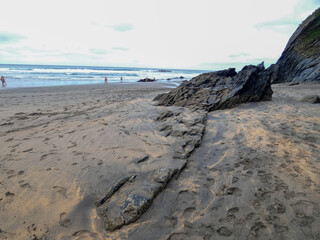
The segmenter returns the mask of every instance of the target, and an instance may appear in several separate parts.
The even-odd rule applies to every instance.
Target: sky
[[[257,64],[263,61],[268,65],[277,61],[294,31],[304,19],[320,6],[320,0],[177,0],[44,0],[0,0],[0,64],[34,64],[57,65],[106,66],[131,67],[147,67],[215,70],[231,67],[240,67],[246,64]]]

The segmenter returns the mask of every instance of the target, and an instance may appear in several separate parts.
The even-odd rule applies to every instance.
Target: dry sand
[[[186,167],[177,178],[173,178],[164,191],[157,196],[150,207],[139,220],[113,232],[104,231],[103,219],[99,215],[94,203],[114,182],[131,172],[146,174],[145,182],[150,182],[148,172],[167,165],[179,165],[180,161],[170,161],[182,139],[173,137],[166,137],[158,131],[160,123],[153,120],[165,109],[183,112],[185,118],[195,113],[175,107],[155,107],[151,99],[159,93],[168,90],[157,84],[141,84],[117,86],[89,86],[15,89],[0,91],[0,143],[0,239],[320,239],[320,105],[299,101],[306,95],[320,95],[320,84],[273,85],[274,94],[272,102],[248,103],[233,109],[209,113],[204,137],[200,146],[190,157]],[[152,159],[162,160],[137,165],[135,160],[147,155]],[[143,181],[140,177],[132,186],[140,186]]]

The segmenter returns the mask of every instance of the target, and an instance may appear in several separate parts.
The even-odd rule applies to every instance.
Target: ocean
[[[4,76],[7,84],[6,88],[42,87],[49,86],[77,85],[96,84],[104,83],[105,75],[108,79],[108,83],[121,83],[121,77],[123,78],[122,83],[134,83],[141,79],[148,77],[153,79],[154,78],[159,82],[172,82],[188,80],[197,75],[207,71],[197,70],[169,69],[147,68],[115,67],[75,66],[42,65],[26,65],[4,64],[0,64],[0,75]]]

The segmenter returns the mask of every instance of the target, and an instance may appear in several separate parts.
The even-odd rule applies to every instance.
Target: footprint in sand
[[[71,145],[66,148],[72,148],[77,146],[77,143],[75,142],[71,142]]]
[[[196,209],[195,207],[188,207],[190,208],[186,208],[183,213],[182,216],[187,219],[193,219],[193,216]]]
[[[195,205],[197,201],[197,193],[193,191],[185,190],[183,190],[179,192],[174,204],[171,210],[171,219],[168,218],[173,225],[177,224],[177,219],[181,213],[184,217],[192,217],[193,214],[195,210]]]
[[[67,218],[67,214],[64,212],[60,214],[60,216],[59,225],[66,228],[70,226],[71,224],[71,220]]]
[[[9,174],[13,174],[14,172],[14,170],[9,170],[5,173]]]
[[[33,148],[29,148],[31,149],[27,149],[23,151],[22,152],[26,153],[24,152],[29,152],[33,150]]]
[[[10,192],[6,192],[5,195],[5,203],[11,203],[14,199],[15,194]]]
[[[97,233],[95,233],[85,230],[80,230],[76,232],[71,235],[75,238],[72,239],[83,239],[81,238],[88,239],[100,239]]]
[[[227,228],[228,227],[223,226],[221,227],[217,230],[217,231],[219,235],[224,237],[228,237],[232,235],[232,231]]]
[[[172,233],[174,234],[170,234],[168,240],[180,240],[187,239],[188,235],[184,233]]]
[[[57,192],[64,196],[66,198],[67,198],[66,191],[67,193],[67,189],[63,187],[59,186],[53,186],[53,189]]]
[[[241,193],[241,189],[240,189],[236,187],[231,187],[229,188],[224,185],[221,190],[217,195],[217,196],[221,197],[231,195],[241,196],[242,195]]]
[[[19,181],[19,183],[20,187],[25,188],[31,188],[30,184],[29,183],[25,183],[25,182],[26,181],[23,180]]]

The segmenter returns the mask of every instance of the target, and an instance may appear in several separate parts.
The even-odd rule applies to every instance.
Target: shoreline
[[[25,89],[23,90],[29,89],[33,90],[49,88],[74,88],[81,87],[86,88],[103,87],[101,86],[109,87],[107,86],[112,87],[130,85],[141,85],[150,84],[152,87],[152,83],[154,85],[159,85],[159,87],[165,87],[167,86],[169,88],[177,86],[177,84],[181,84],[178,82],[171,81],[173,82],[154,82],[144,83],[134,82],[116,83],[112,83],[104,84],[106,83],[89,84],[85,84],[65,85],[47,86],[27,87],[12,87],[12,88],[5,86],[7,87],[2,87],[1,86],[0,91],[14,91],[20,89]]]

